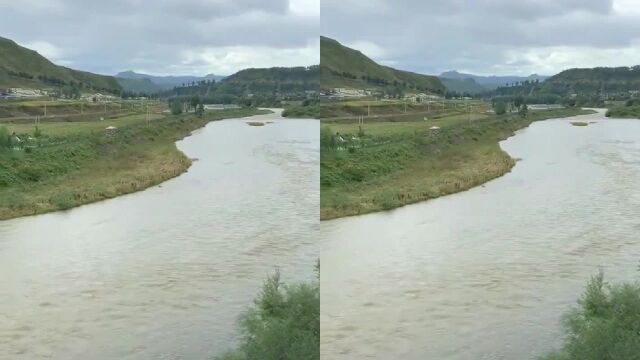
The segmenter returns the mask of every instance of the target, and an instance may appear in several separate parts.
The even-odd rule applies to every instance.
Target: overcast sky
[[[321,0],[321,31],[323,35],[331,37],[368,55],[375,60],[394,67],[423,73],[436,74],[452,69],[484,75],[528,75],[532,73],[551,75],[570,67],[625,66],[640,64],[640,1],[635,0],[376,0]]]
[[[58,64],[82,70],[110,74],[130,69],[159,75],[204,75],[209,73],[227,75],[248,67],[293,66],[318,64],[319,60],[319,26],[320,0],[117,0],[99,1],[65,0],[0,0],[0,36],[9,38],[24,46],[34,49]]]

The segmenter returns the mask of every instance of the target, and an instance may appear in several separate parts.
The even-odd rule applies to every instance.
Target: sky
[[[628,66],[640,64],[640,0],[373,0],[321,0],[321,33],[359,50],[378,62],[401,69],[430,74],[439,74],[450,69],[482,75],[527,75],[531,74],[552,75],[568,68],[606,66]]]
[[[130,70],[156,75],[229,75],[242,69],[252,67],[293,66],[305,66],[319,63],[319,44],[320,0],[114,0],[104,1],[60,0],[0,0],[0,35],[37,51],[55,63],[76,69],[111,75],[121,71]]]

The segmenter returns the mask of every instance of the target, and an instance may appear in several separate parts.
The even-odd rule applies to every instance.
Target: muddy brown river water
[[[608,280],[633,280],[639,278],[640,237],[640,120],[605,119],[601,110],[598,114],[537,122],[501,143],[502,148],[519,161],[510,173],[482,186],[460,193],[386,212],[322,222],[321,319],[321,359],[533,359],[559,346],[561,342],[560,316],[572,307],[590,276],[602,268]],[[596,121],[588,126],[571,126],[570,121]]]
[[[310,280],[314,275],[313,268],[319,253],[318,231],[319,185],[319,122],[315,120],[285,119],[273,114],[213,122],[177,144],[190,157],[199,158],[186,173],[159,186],[137,193],[67,211],[0,222],[0,359],[208,359],[233,347],[238,338],[237,318],[252,302],[266,276],[279,267],[285,280]],[[274,122],[261,127],[247,126],[247,120]]]

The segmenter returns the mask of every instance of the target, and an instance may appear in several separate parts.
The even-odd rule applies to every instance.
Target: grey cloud
[[[205,60],[197,63],[183,57],[186,52],[205,52],[214,48],[237,47],[255,47],[265,54],[286,49],[304,53],[319,34],[319,15],[289,13],[289,0],[262,1],[258,0],[161,0],[155,1],[137,0],[88,1],[74,0],[0,0],[0,35],[23,43],[48,42],[62,51],[58,59],[79,69],[104,73],[112,73],[131,68],[162,74],[174,71],[177,65],[198,73],[215,72],[215,68],[207,67]],[[308,65],[309,59],[300,58],[300,65]]]
[[[640,21],[639,17],[615,12],[612,0],[563,0],[559,1],[545,0],[455,0],[451,1],[391,0],[374,0],[375,6],[362,0],[357,0],[347,3],[337,0],[322,0],[321,30],[322,34],[346,43],[371,42],[384,49],[384,57],[376,60],[394,62],[397,67],[420,72],[435,73],[452,69],[471,71],[485,74],[498,71],[517,71],[523,73],[539,71],[533,63],[523,55],[519,58],[514,58],[514,54],[527,54],[533,51],[562,51],[558,49],[578,49],[582,51],[629,49],[636,40],[640,39]],[[640,59],[625,58],[629,64],[640,63]],[[576,62],[576,66],[582,66],[585,57],[581,57],[581,62]],[[618,66],[622,59],[615,59]],[[558,67],[552,71],[563,70]]]

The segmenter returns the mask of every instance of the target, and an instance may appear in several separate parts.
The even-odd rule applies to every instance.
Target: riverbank
[[[629,106],[616,106],[609,108],[606,112],[606,117],[615,118],[625,118],[640,119],[640,105],[631,105]]]
[[[323,124],[321,136],[321,219],[323,220],[386,210],[466,190],[503,175],[515,165],[515,161],[499,147],[499,142],[512,135],[514,131],[525,127],[535,121],[590,113],[593,111],[570,108],[544,111],[530,111],[525,119],[516,114],[494,115],[477,115],[470,120],[468,115],[455,115],[428,121],[392,122],[379,122],[367,124],[360,130],[357,124]],[[336,133],[341,134],[337,141]]]
[[[248,116],[268,112],[268,110],[243,109],[207,113],[201,118],[191,114],[175,116],[153,115],[148,125],[145,116],[114,119],[117,129],[114,134],[108,135],[103,130],[107,122],[44,123],[39,125],[40,136],[35,136],[33,126],[21,124],[6,124],[10,133],[15,131],[22,140],[32,136],[34,145],[21,150],[0,150],[0,220],[66,209],[142,190],[158,184],[186,172],[192,161],[176,148],[175,142],[211,121]]]

